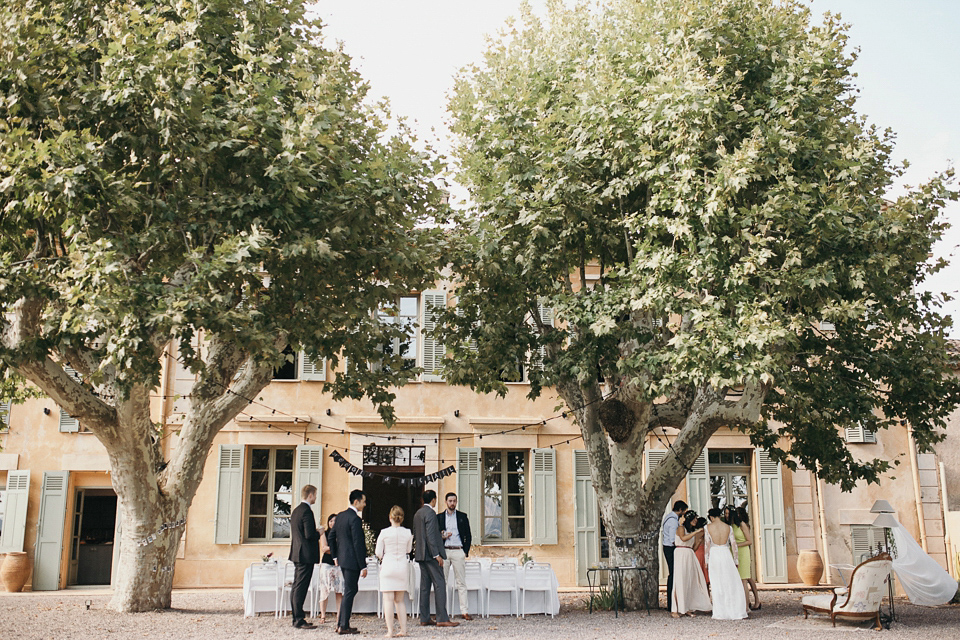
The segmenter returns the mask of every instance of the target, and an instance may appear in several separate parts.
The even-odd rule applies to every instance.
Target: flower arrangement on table
[[[273,553],[271,552],[267,554],[262,556],[261,555],[262,561],[263,563],[271,562],[271,557],[272,559]]]
[[[376,542],[376,538],[368,522],[363,522],[362,527],[367,555],[367,557],[375,557]]]

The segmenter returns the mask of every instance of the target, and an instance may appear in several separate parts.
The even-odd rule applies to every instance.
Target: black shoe
[[[299,624],[293,624],[294,628],[301,629],[315,629],[316,625],[301,620]]]
[[[348,627],[346,628],[337,628],[336,631],[337,634],[344,635],[359,634],[359,630],[355,628]]]

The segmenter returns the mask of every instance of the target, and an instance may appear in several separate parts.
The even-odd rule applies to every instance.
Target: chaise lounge
[[[803,596],[802,605],[805,619],[810,612],[829,615],[835,627],[837,617],[866,619],[875,618],[877,631],[881,629],[879,610],[884,596],[887,592],[886,583],[890,576],[893,561],[888,553],[882,553],[863,562],[855,568],[851,577],[849,589],[844,587],[835,588],[832,594]]]

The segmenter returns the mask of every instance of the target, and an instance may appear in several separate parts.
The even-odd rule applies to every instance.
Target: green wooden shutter
[[[34,574],[32,587],[34,591],[59,590],[61,559],[61,554],[64,547],[63,538],[66,513],[69,472],[65,471],[44,472],[38,523],[37,541],[35,549]]]
[[[220,445],[219,450],[217,505],[215,525],[215,544],[235,544],[240,542],[242,522],[243,476],[243,445]]]
[[[705,515],[711,506],[709,480],[709,467],[707,449],[703,450],[687,475],[687,494],[689,507],[701,515]]]
[[[312,507],[318,527],[322,522],[322,506],[321,502],[322,492],[322,474],[323,446],[297,446],[297,479],[294,488],[294,503],[298,504],[302,489],[307,484],[314,485],[317,489],[317,500]]]
[[[873,444],[877,442],[876,432],[866,428],[862,425],[858,425],[858,426],[845,429],[845,441],[848,443],[856,443]]]
[[[549,544],[554,545],[558,543],[557,516],[556,450],[550,448],[546,449],[533,449],[533,504],[534,510],[533,533],[533,544],[544,545]]]
[[[0,553],[24,551],[24,536],[26,527],[29,492],[30,471],[24,470],[22,471],[9,471],[7,477],[7,486],[5,492],[5,509],[3,527],[0,536]]]
[[[877,528],[870,525],[851,525],[851,545],[853,564],[855,566],[872,557],[876,554],[877,545],[883,543],[883,529]]]
[[[421,330],[423,381],[432,382],[442,382],[443,378],[440,372],[445,356],[445,345],[433,337],[431,333],[437,327],[437,318],[440,311],[446,307],[446,293],[442,291],[425,291],[423,295],[423,321]]]
[[[305,352],[301,351],[298,355],[298,379],[306,381],[326,381],[326,359],[315,360],[310,358]]]
[[[545,326],[552,327],[554,320],[554,314],[553,309],[538,302],[538,311],[541,321]],[[546,351],[544,347],[539,347],[536,352],[532,354],[531,363],[531,368],[538,370],[542,370],[546,356]]]
[[[0,401],[0,432],[8,431],[9,425],[10,407],[11,407],[10,403],[6,401]]]
[[[667,452],[666,450],[649,450],[649,449],[644,452],[646,461],[644,478],[649,477],[653,470],[665,459]]]
[[[482,493],[480,468],[481,454],[481,449],[472,447],[457,447],[457,479],[458,509],[467,514],[473,531],[478,532],[474,537],[478,543],[482,538],[484,527],[481,506]]]
[[[599,517],[596,493],[592,485],[588,455],[586,450],[573,450],[575,528],[575,551],[577,578],[577,584],[581,586],[587,585],[587,569],[599,562]]]
[[[767,451],[757,448],[756,453],[758,474],[759,522],[760,553],[758,562],[760,581],[771,583],[787,583],[787,572],[785,538],[785,526],[781,469],[780,463],[772,459]]]
[[[64,409],[60,408],[59,415],[59,431],[67,433],[75,433],[79,431],[79,423],[77,419],[69,415]]]
[[[645,480],[667,456],[667,450],[650,450],[648,449],[644,451],[645,457]],[[668,576],[668,572],[665,559],[662,550],[662,537],[658,537],[659,571],[659,583],[665,586]],[[672,504],[668,503],[664,511],[664,515],[670,511]]]

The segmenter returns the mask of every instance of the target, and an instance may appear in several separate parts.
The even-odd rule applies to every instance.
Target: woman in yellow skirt
[[[745,596],[750,609],[758,611],[761,607],[758,590],[752,575],[752,558],[751,549],[753,545],[753,537],[749,525],[749,517],[746,507],[742,505],[736,508],[729,506],[725,507],[725,518],[728,524],[732,527],[738,551],[738,571],[743,584]],[[751,590],[753,594],[754,605],[749,605]]]

